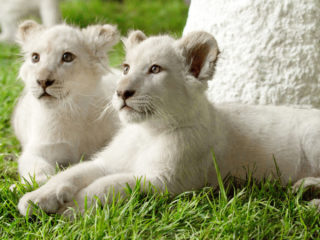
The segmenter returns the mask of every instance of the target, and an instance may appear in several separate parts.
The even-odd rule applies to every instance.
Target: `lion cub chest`
[[[100,119],[93,113],[89,113],[85,115],[71,115],[67,113],[57,113],[51,114],[42,111],[41,113],[33,114],[31,127],[29,130],[29,136],[26,142],[26,145],[31,145],[36,146],[37,152],[42,153],[41,155],[47,159],[54,158],[54,152],[59,152],[59,156],[63,155],[67,156],[58,158],[52,160],[62,164],[65,162],[70,163],[74,163],[79,161],[82,156],[85,159],[97,151],[106,144],[112,134],[112,131],[108,125],[108,121],[104,119]]]

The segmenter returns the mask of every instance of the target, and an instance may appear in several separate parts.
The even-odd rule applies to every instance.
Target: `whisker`
[[[97,121],[101,120],[104,116],[105,118],[105,116],[111,109],[111,112],[116,110],[114,109],[111,102],[109,102],[105,107],[102,112],[101,112],[96,120]]]

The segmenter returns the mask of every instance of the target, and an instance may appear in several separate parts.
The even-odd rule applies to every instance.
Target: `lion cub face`
[[[113,105],[119,112],[120,119],[125,122],[139,122],[148,120],[165,123],[181,122],[192,108],[199,97],[203,97],[204,92],[207,87],[207,80],[212,77],[218,52],[218,48],[215,39],[210,34],[203,32],[194,32],[178,40],[176,40],[168,36],[160,36],[147,38],[141,31],[135,31],[130,34],[124,42],[126,49],[126,59],[123,65],[123,77],[118,83],[117,90],[113,97]]]
[[[66,25],[58,25],[47,29],[33,21],[26,21],[19,27],[18,39],[23,51],[25,60],[20,70],[20,77],[24,81],[26,90],[32,93],[35,98],[43,102],[51,102],[59,100],[72,99],[78,96],[90,95],[95,88],[98,81],[105,72],[107,61],[106,51],[110,49],[119,39],[119,35],[115,27],[108,25],[103,25],[90,26],[82,30]]]

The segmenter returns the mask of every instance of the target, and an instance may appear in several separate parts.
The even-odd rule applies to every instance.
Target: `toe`
[[[19,201],[18,205],[18,209],[21,215],[26,216],[28,214],[29,216],[32,215],[33,212],[32,205],[31,201],[27,195],[24,195]]]

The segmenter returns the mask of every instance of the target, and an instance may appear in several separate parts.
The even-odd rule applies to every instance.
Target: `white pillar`
[[[259,104],[271,104],[296,105],[302,107],[313,107],[320,108],[320,0],[192,0],[190,7],[188,19],[183,34],[197,30],[204,30],[210,32],[216,37],[221,53],[217,65],[216,73],[213,81],[210,81],[208,94],[210,99],[215,102],[237,102]]]

